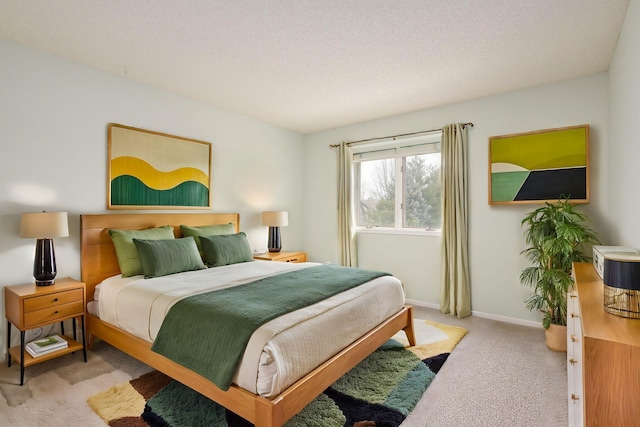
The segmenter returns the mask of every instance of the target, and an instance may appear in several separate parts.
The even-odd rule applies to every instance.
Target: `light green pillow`
[[[204,256],[204,260],[208,267],[215,267],[251,261],[253,261],[252,252],[245,233],[241,232],[236,234],[205,236],[201,236],[201,240]]]
[[[138,254],[138,250],[132,240],[133,238],[150,240],[169,239],[174,239],[173,228],[169,225],[160,227],[141,230],[120,230],[112,229],[108,230],[110,236],[113,242],[122,276],[127,277],[143,274],[142,268]]]
[[[202,246],[200,240],[200,236],[223,235],[236,233],[235,226],[231,222],[227,224],[221,224],[197,226],[180,225],[183,236],[193,236],[201,256],[203,257]]]
[[[193,237],[189,236],[184,238],[163,240],[145,240],[134,238],[133,241],[138,251],[143,272],[145,278],[159,277],[181,272],[205,269],[206,267],[203,263]]]

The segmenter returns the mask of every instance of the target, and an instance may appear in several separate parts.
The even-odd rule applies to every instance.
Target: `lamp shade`
[[[603,281],[605,285],[612,287],[630,290],[640,291],[640,257],[631,255],[621,254],[611,254],[611,257],[605,257],[604,262],[604,276]]]
[[[266,211],[262,213],[262,225],[265,226],[279,227],[282,226],[288,226],[288,211]]]
[[[69,236],[67,212],[38,212],[36,213],[22,213],[21,220],[20,237],[27,238],[45,238],[64,237]]]

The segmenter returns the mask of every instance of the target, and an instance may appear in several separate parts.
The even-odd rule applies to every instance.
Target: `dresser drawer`
[[[583,427],[584,403],[583,383],[582,379],[583,373],[583,353],[582,346],[583,338],[581,320],[581,309],[577,292],[573,288],[567,295],[567,364],[568,386],[568,427]]]
[[[82,300],[74,302],[49,307],[39,310],[24,312],[25,320],[25,327],[29,328],[37,326],[41,324],[53,323],[68,317],[84,315],[84,305]]]
[[[32,311],[36,311],[53,307],[73,302],[80,302],[82,306],[83,298],[83,289],[75,289],[72,290],[28,298],[24,300],[24,309],[25,315]]]

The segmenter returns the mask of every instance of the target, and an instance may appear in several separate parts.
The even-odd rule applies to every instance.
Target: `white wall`
[[[240,212],[242,229],[246,231],[253,249],[266,249],[267,229],[260,224],[261,210],[289,210],[290,226],[282,229],[284,248],[302,249],[303,206],[302,201],[303,156],[301,135],[130,80],[123,76],[112,75],[8,42],[0,40],[0,269],[0,286],[31,282],[35,241],[18,237],[21,213],[40,210],[69,212],[70,237],[55,239],[58,276],[80,278],[79,215],[83,213],[106,213],[107,165],[107,123],[112,122],[212,142],[212,212]],[[0,318],[4,318],[4,292],[1,292]],[[0,333],[4,334],[6,323],[2,323]]]
[[[523,216],[536,205],[488,206],[488,138],[492,136],[589,123],[591,140],[591,204],[583,208],[591,217],[597,230],[601,230],[607,213],[607,140],[608,82],[606,72],[597,75],[447,106],[382,119],[305,136],[305,174],[304,181],[305,225],[304,241],[311,260],[337,262],[336,227],[336,153],[327,146],[345,140],[355,140],[439,128],[448,123],[470,121],[476,125],[469,130],[470,180],[470,256],[472,307],[473,311],[527,321],[539,321],[540,315],[527,311],[523,303],[530,291],[519,284],[519,273],[528,265],[520,254],[525,247],[520,222]],[[440,239],[432,237],[377,235],[367,234],[358,236],[360,267],[386,269],[404,281],[407,298],[433,304],[439,303],[439,261]]]
[[[640,248],[640,192],[639,188],[640,178],[640,51],[638,44],[640,40],[640,3],[632,0],[629,4],[623,28],[609,73],[610,87],[610,99],[609,120],[610,124],[609,165],[609,178],[608,187],[610,211],[607,226],[612,230],[610,244]]]

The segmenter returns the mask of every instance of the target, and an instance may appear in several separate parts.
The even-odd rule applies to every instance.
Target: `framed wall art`
[[[207,209],[211,207],[210,177],[211,173],[211,143],[117,124],[108,124],[108,178],[107,205],[108,209]]]
[[[589,125],[582,125],[491,137],[489,139],[489,204],[538,203],[556,201],[560,198],[568,197],[572,203],[589,203]]]

